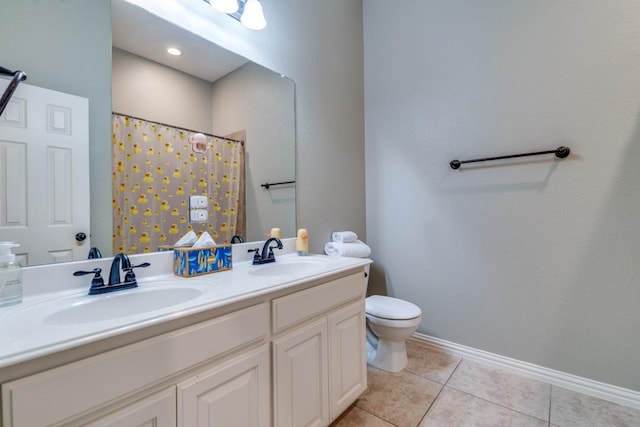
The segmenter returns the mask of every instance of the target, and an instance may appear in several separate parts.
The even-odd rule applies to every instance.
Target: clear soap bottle
[[[2,241],[0,244],[0,307],[20,303],[22,300],[22,273],[20,264],[15,259],[15,255],[11,252],[11,248],[20,246],[13,242]]]

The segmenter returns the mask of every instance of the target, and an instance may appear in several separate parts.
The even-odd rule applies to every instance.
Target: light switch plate
[[[208,214],[207,210],[203,209],[192,209],[191,212],[190,219],[191,217],[191,222],[206,222],[208,218]]]
[[[190,208],[193,209],[199,209],[206,208],[208,205],[208,200],[206,196],[196,195],[192,196],[190,196]]]

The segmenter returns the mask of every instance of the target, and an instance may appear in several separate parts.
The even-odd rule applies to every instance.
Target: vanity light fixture
[[[246,27],[253,30],[260,30],[266,27],[267,23],[259,0],[203,0],[215,8],[215,9],[227,14],[240,22]]]
[[[240,19],[241,23],[246,27],[250,29],[256,30],[260,30],[266,28],[266,21],[263,12],[262,7],[259,0],[247,0],[244,6],[244,10]]]
[[[209,0],[209,3],[217,10],[223,13],[230,14],[237,12],[239,7],[237,0]]]
[[[180,49],[172,47],[169,47],[167,50],[167,52],[171,55],[176,56],[180,56],[182,53]]]

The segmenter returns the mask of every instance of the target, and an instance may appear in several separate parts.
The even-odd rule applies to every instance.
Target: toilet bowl
[[[405,368],[408,362],[406,351],[406,341],[417,329],[421,320],[421,309],[414,304],[400,299],[384,296],[374,295],[366,298],[365,303],[365,311],[367,322],[367,362],[371,365],[383,370],[393,372],[398,372]]]

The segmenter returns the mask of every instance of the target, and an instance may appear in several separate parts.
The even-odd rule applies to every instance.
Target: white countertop
[[[104,277],[108,278],[108,267],[111,263],[111,258],[70,263],[59,266],[46,266],[25,268],[23,276],[24,298],[21,304],[0,308],[0,368],[5,367],[64,350],[220,307],[301,284],[310,280],[331,276],[370,263],[369,259],[330,257],[322,255],[312,255],[301,257],[291,251],[290,241],[285,247],[289,253],[285,255],[276,254],[276,265],[280,260],[281,264],[300,262],[293,258],[308,260],[305,272],[288,271],[283,275],[256,275],[257,270],[275,265],[252,266],[246,255],[246,248],[256,244],[234,245],[234,265],[232,270],[189,278],[181,278],[172,274],[172,252],[158,253],[131,257],[133,264],[148,261],[152,264],[151,268],[137,270],[139,288],[99,295],[87,296],[92,275],[79,278],[71,276],[72,271],[102,266]],[[113,317],[107,316],[98,320],[80,323],[64,321],[50,316],[57,306],[69,305],[72,300],[76,306],[92,299],[121,298],[131,293],[142,293],[159,287],[174,288],[185,287],[199,289],[201,294],[195,298],[185,302],[144,312]]]

